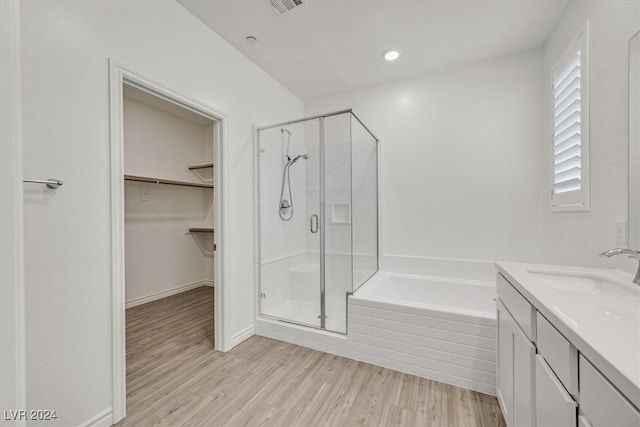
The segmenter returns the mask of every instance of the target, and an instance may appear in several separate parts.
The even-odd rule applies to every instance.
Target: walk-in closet
[[[128,393],[135,389],[135,375],[153,368],[154,363],[162,363],[159,358],[169,353],[175,356],[197,345],[210,351],[214,346],[213,328],[214,262],[214,148],[217,122],[192,110],[137,87],[125,84],[123,88],[123,101],[125,248],[125,276],[127,383]]]

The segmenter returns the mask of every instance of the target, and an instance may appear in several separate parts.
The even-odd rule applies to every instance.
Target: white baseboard
[[[312,329],[298,325],[285,323],[270,319],[258,318],[256,321],[256,334],[262,336],[309,348],[315,350],[349,358],[353,358],[349,347],[350,343],[346,335],[325,331]]]
[[[79,427],[110,427],[113,423],[112,408],[108,408],[86,421],[82,423]]]
[[[213,286],[213,281],[203,280],[195,282],[182,285],[172,288],[133,299],[125,302],[125,309],[131,308],[140,305],[154,301],[160,299],[173,295],[184,292],[203,286]]]
[[[235,334],[231,337],[229,349],[233,348],[234,347],[254,335],[255,335],[255,325],[252,325],[244,330],[239,332]]]

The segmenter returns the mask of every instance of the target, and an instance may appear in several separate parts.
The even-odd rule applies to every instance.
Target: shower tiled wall
[[[286,163],[287,145],[287,134],[281,132],[280,127],[261,131],[259,135],[258,160],[259,215],[260,294],[261,313],[266,314],[272,313],[280,303],[291,299],[291,280],[290,269],[294,266],[304,263],[306,258],[306,230],[307,224],[305,186],[308,161],[299,160],[290,169],[290,177],[294,214],[290,221],[283,221],[278,214],[284,167]],[[305,152],[303,125],[293,125],[286,128],[292,133],[289,144],[289,153],[291,157]]]
[[[307,225],[306,210],[305,182],[307,162],[300,160],[290,167],[290,177],[294,214],[290,221],[282,221],[278,214],[286,152],[286,134],[282,134],[279,128],[261,131],[259,145],[259,197],[260,247],[260,256],[261,262],[267,262],[296,255],[302,253],[306,250],[305,229]],[[290,157],[305,152],[304,135],[300,125],[288,127],[292,134],[289,146]]]

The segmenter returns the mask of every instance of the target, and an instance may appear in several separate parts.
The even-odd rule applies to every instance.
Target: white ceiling
[[[445,70],[532,49],[543,45],[567,5],[568,0],[394,0],[309,0],[307,4],[278,17],[264,0],[177,0],[187,9],[302,100],[306,100],[435,71]],[[402,51],[401,58],[392,63],[382,60],[382,52],[390,47]],[[250,44],[244,40],[249,34],[258,37],[258,43]]]

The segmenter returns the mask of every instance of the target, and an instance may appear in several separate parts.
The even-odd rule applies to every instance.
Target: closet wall
[[[207,188],[140,182],[125,180],[125,297],[127,308],[204,285],[213,286],[213,233],[190,232],[191,227],[213,228],[213,189]],[[191,170],[189,166],[211,163],[213,159],[214,122],[208,119],[137,89],[125,86],[124,97],[124,157],[125,175],[197,183],[212,183],[213,167]]]

